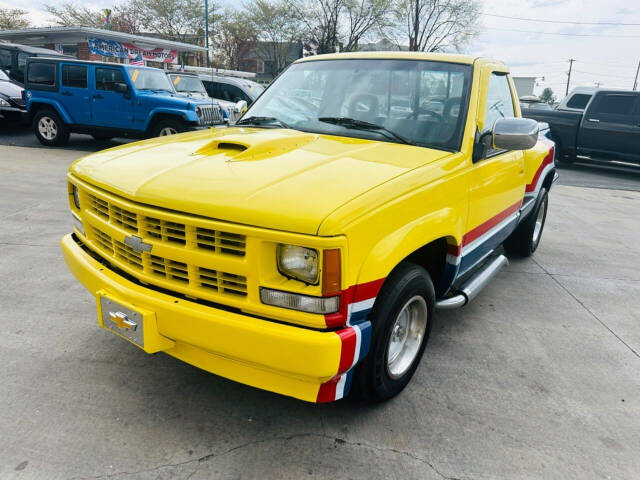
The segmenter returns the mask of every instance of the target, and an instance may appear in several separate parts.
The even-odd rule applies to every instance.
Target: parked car
[[[595,87],[575,87],[559,104],[556,110],[582,112],[598,89]]]
[[[162,136],[224,123],[221,108],[211,102],[196,98],[184,98],[176,95],[164,71],[158,69],[109,63],[49,58],[38,58],[27,61],[26,105],[33,120],[34,134],[43,145],[58,146],[67,143],[70,132],[89,133],[99,140],[124,136],[138,138]]]
[[[150,353],[162,351],[201,368],[239,382],[317,403],[340,399],[352,389],[372,402],[394,397],[408,384],[420,361],[430,333],[436,308],[461,308],[473,299],[508,261],[497,249],[502,243],[512,255],[531,256],[539,245],[547,214],[548,193],[555,177],[553,142],[538,136],[538,122],[519,117],[518,98],[504,63],[466,56],[411,52],[317,55],[294,62],[244,114],[237,126],[133,144],[87,156],[69,167],[68,199],[75,226],[62,240],[63,256],[70,269],[96,299],[99,325]],[[422,86],[443,77],[451,79],[445,100],[443,115],[421,109],[435,92]],[[376,106],[378,92],[385,90],[393,103],[392,89],[411,99],[409,116],[395,114],[390,103]],[[316,76],[320,103],[289,103],[292,91],[304,91]],[[376,85],[359,83],[362,71],[373,72]],[[368,104],[366,111],[351,107],[362,101]]]
[[[557,159],[566,162],[574,162],[578,155],[606,160],[623,160],[640,164],[640,92],[627,91],[597,90],[590,98],[583,113],[574,106],[574,111],[559,108],[554,111],[523,110],[523,116],[549,124],[551,135],[557,146]]]
[[[197,74],[178,72],[172,72],[167,74],[177,95],[193,98],[198,98],[210,101],[213,101],[222,107],[223,116],[226,120],[234,122],[240,116],[242,109],[242,105],[239,105],[240,101],[236,103],[215,98],[209,96],[201,80]]]
[[[529,109],[542,110],[553,110],[553,107],[547,103],[543,102],[536,96],[532,95],[520,97],[520,104],[521,110]]]
[[[23,87],[25,79],[25,71],[27,59],[33,57],[51,57],[74,58],[63,55],[53,50],[17,44],[5,43],[0,43],[0,70],[4,70],[11,80],[18,83]]]
[[[16,83],[12,81],[4,71],[0,70],[0,116],[13,123],[18,122],[27,122],[28,116],[23,95],[23,88]]]
[[[213,98],[231,102],[235,104],[240,101],[244,101],[250,106],[259,96],[264,90],[263,86],[255,82],[248,79],[206,74],[205,72],[198,75],[202,81],[209,96]]]

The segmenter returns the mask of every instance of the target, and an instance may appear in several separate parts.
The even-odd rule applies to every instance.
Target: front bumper
[[[29,119],[29,115],[26,110],[15,107],[0,106],[0,116],[7,118],[18,118],[20,122],[27,122]]]
[[[61,244],[64,258],[68,267],[77,278],[97,299],[106,292],[109,296],[146,311],[155,312],[159,337],[168,339],[164,352],[188,363],[210,372],[245,384],[312,402],[336,400],[348,392],[347,376],[350,382],[351,370],[357,361],[349,362],[349,340],[362,332],[348,327],[336,332],[315,330],[297,327],[219,309],[173,296],[139,285],[114,272],[91,256],[70,233],[63,238]],[[336,393],[331,396],[327,397],[327,391]]]

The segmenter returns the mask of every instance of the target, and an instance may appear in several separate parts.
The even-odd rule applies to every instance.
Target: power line
[[[588,22],[568,21],[537,19],[519,17],[515,17],[502,15],[482,13],[481,15],[485,16],[501,18],[516,20],[545,23],[562,24],[587,25],[599,25],[622,26],[640,26],[640,23],[631,23],[609,22]]]
[[[586,37],[598,37],[621,38],[640,38],[640,35],[619,35],[597,34],[585,34],[571,33],[549,32],[532,31],[528,30],[509,29],[489,27],[489,31],[495,30],[502,31],[506,31],[522,33],[529,33],[539,35],[541,34],[546,35],[571,36]]]

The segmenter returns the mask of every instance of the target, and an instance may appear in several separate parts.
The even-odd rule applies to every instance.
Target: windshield
[[[171,75],[169,76],[177,92],[186,93],[200,93],[205,95],[207,94],[202,82],[199,78],[196,77],[177,75]]]
[[[263,125],[268,123],[264,118],[272,118],[292,129],[328,134],[398,142],[400,137],[408,143],[447,150],[459,150],[466,114],[472,66],[440,62],[408,60],[352,60],[346,59],[303,62],[293,65],[278,78],[250,108],[242,118],[242,123],[251,123],[251,117],[260,117]]]
[[[140,90],[149,90],[173,92],[173,89],[164,71],[157,69],[141,69],[128,67],[128,71],[132,82],[133,82],[135,89]]]
[[[9,78],[3,70],[0,70],[0,80],[8,81],[10,80]]]
[[[264,91],[264,87],[261,85],[255,82],[247,81],[246,84],[248,91],[248,96],[253,100],[254,100]]]

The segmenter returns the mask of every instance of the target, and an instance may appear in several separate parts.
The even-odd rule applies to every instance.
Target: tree
[[[345,9],[348,21],[345,39],[342,50],[345,51],[357,51],[360,40],[372,31],[385,29],[390,24],[389,12],[390,0],[347,0]]]
[[[298,10],[293,1],[283,0],[251,0],[246,7],[248,18],[257,33],[258,40],[257,51],[264,61],[271,62],[272,68],[270,73],[276,75],[290,63],[289,52],[291,47],[301,40],[303,32],[303,24],[300,18]]]
[[[474,0],[396,0],[393,8],[397,23],[396,28],[400,42],[408,41],[410,51],[427,51],[432,52],[454,50],[458,51],[472,38],[478,34],[478,21],[481,11],[478,1]]]
[[[240,60],[245,57],[247,53],[252,47],[256,45],[257,35],[254,24],[250,20],[249,16],[245,11],[225,10],[221,16],[216,21],[216,28],[213,37],[214,46],[218,55],[219,62],[223,68],[238,70],[240,69]]]
[[[157,34],[163,37],[185,42],[194,37],[203,38],[205,25],[204,14],[204,2],[200,0],[133,0],[129,3],[131,9],[139,20],[142,27],[146,30]]]
[[[47,4],[44,5],[44,10],[53,16],[54,22],[58,25],[65,26],[80,25],[98,28],[104,28],[105,24],[104,14],[100,10],[91,8],[84,6],[79,6],[71,2],[65,2],[59,7]]]
[[[28,19],[24,18],[28,12],[22,9],[18,9],[0,8],[0,30],[4,30],[23,29],[29,27],[30,23]]]
[[[546,103],[551,104],[555,103],[556,99],[556,97],[552,89],[547,87],[548,88],[544,88],[539,98],[542,102]]]

